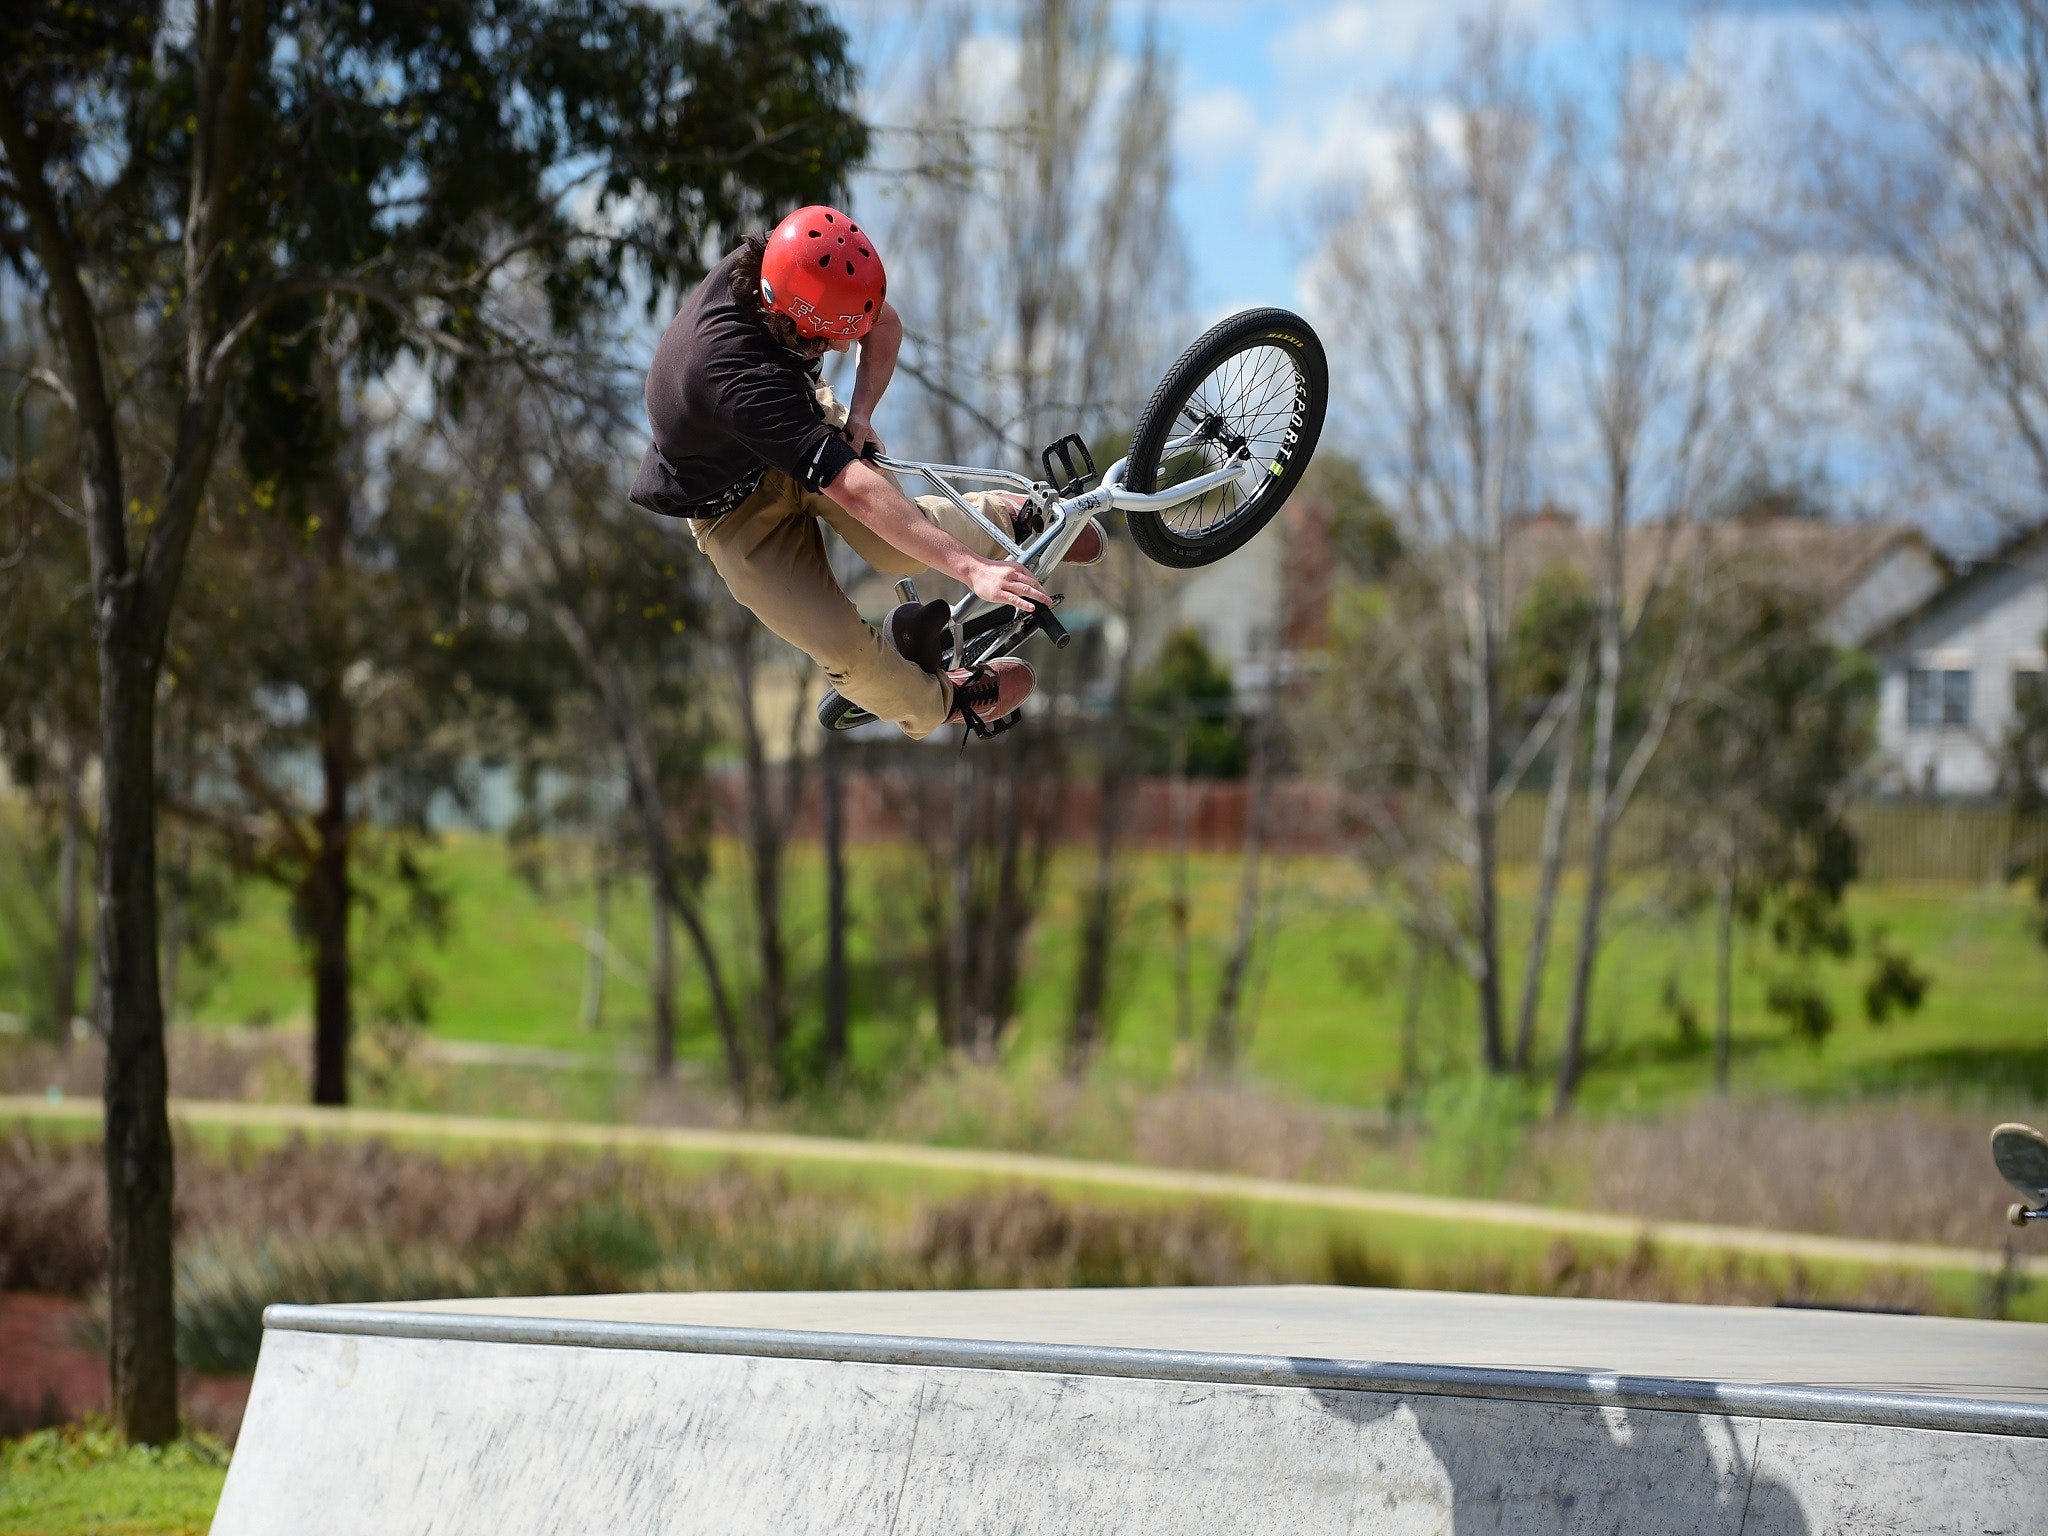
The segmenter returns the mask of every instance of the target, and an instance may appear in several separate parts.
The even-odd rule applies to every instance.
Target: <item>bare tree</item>
[[[1811,147],[1811,205],[1792,238],[1827,255],[1874,324],[1903,337],[1913,359],[1900,393],[1884,378],[1860,381],[1856,402],[1874,404],[1880,448],[1899,443],[1961,511],[2027,527],[2040,521],[2048,504],[2048,7],[2039,0],[1920,0],[1905,28],[1867,17],[1847,58],[1850,84],[1819,122],[1800,125],[1797,138]]]
[[[1600,512],[1595,587],[1593,703],[1587,784],[1586,882],[1556,1088],[1557,1108],[1569,1107],[1585,1065],[1585,1039],[1610,883],[1614,832],[1655,756],[1687,687],[1698,636],[1706,516],[1732,491],[1750,465],[1751,415],[1765,407],[1765,343],[1774,331],[1740,229],[1714,201],[1738,173],[1735,145],[1708,68],[1682,74],[1626,52],[1613,62],[1613,92],[1601,122],[1570,114],[1561,126],[1570,152],[1569,238],[1576,272],[1569,317],[1592,435],[1593,476]],[[1631,739],[1624,739],[1621,711],[1625,688],[1641,699]]]
[[[742,749],[745,771],[741,787],[745,854],[757,969],[754,992],[756,1054],[772,1086],[781,1093],[790,1087],[788,947],[785,925],[785,879],[789,845],[806,777],[803,743],[811,724],[811,701],[804,688],[811,668],[801,664],[793,673],[785,647],[780,657],[754,617],[729,602],[716,622],[724,672],[731,686],[732,716]],[[788,686],[780,690],[762,686],[768,677],[779,673]],[[784,710],[779,719],[764,718],[780,704]]]
[[[1128,57],[1119,51],[1103,0],[1033,0],[1015,18],[1013,73],[998,83],[974,73],[972,11],[948,11],[933,32],[909,129],[921,159],[902,186],[894,223],[907,287],[920,296],[908,310],[903,372],[918,386],[914,432],[930,433],[934,451],[956,462],[1005,462],[1037,472],[1027,454],[1070,429],[1092,437],[1118,430],[1160,363],[1161,301],[1176,291],[1178,244],[1170,238],[1172,60],[1150,30]],[[1085,731],[1099,772],[1094,875],[1085,899],[1068,1061],[1084,1067],[1103,1036],[1118,909],[1118,848],[1128,771],[1121,733],[1131,658],[1115,651],[1102,656],[1108,674]],[[1005,875],[1033,868],[1035,833],[1013,824],[989,845],[987,877],[971,867],[982,831],[971,819],[1042,799],[1018,779],[1022,756],[1012,748],[996,763],[978,754],[955,773],[948,902],[963,913],[979,888],[1017,931],[981,943],[1016,947],[1033,921],[1032,885]],[[1154,589],[1149,574],[1119,560],[1086,589],[1093,606],[1118,613],[1126,646]],[[956,926],[945,946],[957,1006],[971,970],[994,978],[1017,963],[983,955]],[[1145,304],[1133,303],[1123,275],[1141,265],[1154,275]],[[1049,709],[1054,689],[1045,687],[1037,710]]]
[[[1385,647],[1333,682],[1354,696],[1333,701],[1333,717],[1353,720],[1366,735],[1349,735],[1351,776],[1362,789],[1368,842],[1427,926],[1464,967],[1476,989],[1480,1062],[1491,1072],[1505,1067],[1497,823],[1502,805],[1556,727],[1552,716],[1518,729],[1506,709],[1504,656],[1510,609],[1507,562],[1511,514],[1531,504],[1535,467],[1533,386],[1538,313],[1560,245],[1563,169],[1520,57],[1496,29],[1472,35],[1445,114],[1405,105],[1394,164],[1337,219],[1324,253],[1334,309],[1363,366],[1363,404],[1389,509],[1404,526],[1407,592],[1352,635]],[[1434,866],[1446,857],[1465,870],[1464,902],[1450,904],[1438,888]],[[1391,786],[1405,792],[1399,814],[1385,796]]]
[[[1264,852],[1272,807],[1276,722],[1263,710],[1247,720],[1250,756],[1247,783],[1248,810],[1245,840],[1241,852],[1239,901],[1231,946],[1225,953],[1205,1039],[1205,1055],[1209,1071],[1222,1075],[1234,1070],[1242,1049],[1244,1003],[1265,900],[1262,880]]]

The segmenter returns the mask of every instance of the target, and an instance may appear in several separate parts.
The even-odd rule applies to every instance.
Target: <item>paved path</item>
[[[1646,1221],[1632,1216],[1504,1202],[1321,1185],[1261,1177],[1066,1158],[1047,1155],[749,1131],[578,1123],[290,1105],[173,1100],[172,1117],[187,1126],[697,1153],[767,1161],[919,1170],[1286,1206],[1324,1211],[1402,1217],[1583,1238],[1898,1270],[1996,1273],[2006,1260],[1999,1250],[1880,1241],[1689,1222]],[[98,1119],[96,1101],[0,1095],[0,1118],[71,1121]],[[2023,1274],[2048,1278],[2048,1250],[2019,1260]],[[1996,1178],[1986,1158],[1986,1184]]]

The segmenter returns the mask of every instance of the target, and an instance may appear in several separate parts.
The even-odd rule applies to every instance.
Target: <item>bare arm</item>
[[[1035,577],[1021,563],[984,559],[930,521],[888,476],[862,460],[854,460],[825,488],[823,493],[899,551],[960,582],[987,601],[1007,603],[1021,609],[1051,601]]]
[[[880,441],[873,432],[872,415],[893,376],[903,337],[901,316],[884,300],[869,333],[860,341],[858,366],[845,429],[848,438],[858,453],[870,440],[880,449]]]

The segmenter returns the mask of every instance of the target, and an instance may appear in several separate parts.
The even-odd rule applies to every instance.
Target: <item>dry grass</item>
[[[176,1027],[166,1032],[168,1082],[173,1096],[198,1099],[294,1102],[304,1098],[308,1071],[308,1048],[304,1031],[252,1027],[233,1031]],[[55,1090],[69,1097],[98,1098],[103,1084],[103,1052],[97,1038],[84,1039],[63,1050],[47,1042],[15,1038],[0,1043],[0,1092],[42,1094]]]
[[[993,1147],[1309,1181],[1519,1199],[1678,1220],[1980,1247],[1998,1243],[2007,1192],[1991,1171],[1985,1140],[1992,1119],[2048,1116],[2026,1103],[1974,1110],[1930,1099],[1834,1105],[1755,1097],[1703,1104],[1644,1120],[1545,1124],[1537,1097],[1517,1089],[1448,1083],[1412,1118],[1389,1125],[1351,1118],[1253,1085],[1189,1084],[1161,1088],[964,1065],[935,1073],[888,1098],[847,1097],[740,1114],[723,1095],[687,1082],[635,1091],[631,1117],[649,1122],[822,1132],[941,1145]],[[387,1147],[361,1145],[275,1154],[286,1163],[180,1183],[180,1219],[207,1227],[229,1222],[224,1205],[247,1211],[246,1230],[304,1230],[317,1237],[383,1225],[402,1243],[440,1230],[459,1245],[518,1228],[536,1196],[527,1160],[478,1158],[451,1206],[431,1176]],[[80,1155],[49,1188],[27,1188],[0,1146],[0,1254],[34,1252],[55,1268],[7,1283],[70,1290],[73,1277],[96,1266],[98,1154]],[[172,1089],[185,1097],[297,1101],[302,1092],[301,1039],[284,1029],[229,1033],[190,1029],[171,1032]],[[98,1051],[86,1045],[66,1054],[13,1041],[0,1050],[0,1090],[97,1094]],[[523,1075],[544,1111],[558,1076],[537,1068]],[[291,1160],[337,1165],[335,1178],[310,1186]],[[548,1177],[587,1189],[594,1175],[562,1172]],[[439,1064],[412,1069],[453,1078],[462,1070]]]
[[[0,1139],[0,1289],[75,1295],[85,1293],[97,1280],[105,1265],[104,1186],[101,1152],[96,1143],[46,1141],[17,1132]]]
[[[959,1198],[926,1210],[918,1220],[910,1246],[919,1283],[939,1288],[1244,1284],[1269,1277],[1251,1260],[1241,1227],[1208,1208],[1122,1209],[1067,1205],[1032,1187],[1010,1187]]]
[[[1980,1247],[1996,1246],[2004,1234],[2000,1218],[2011,1196],[1990,1166],[1987,1117],[1924,1105],[1894,1104],[1818,1109],[1782,1099],[1705,1105],[1650,1121],[1571,1126],[1544,1133],[1533,1144],[1535,1159],[1577,1173],[1587,1205],[1642,1216]]]
[[[219,1146],[184,1139],[178,1156],[179,1344],[188,1366],[238,1372],[253,1362],[263,1306],[275,1301],[395,1300],[453,1294],[564,1294],[634,1290],[1026,1287],[1317,1282],[1748,1304],[1795,1300],[1932,1309],[1939,1299],[1919,1281],[1879,1275],[1823,1279],[1767,1262],[1557,1242],[1540,1255],[1364,1249],[1345,1231],[1265,1249],[1238,1213],[1210,1205],[1074,1201],[1032,1187],[990,1186],[943,1200],[907,1203],[806,1186],[742,1168],[685,1176],[657,1159],[507,1151],[456,1157],[362,1141]],[[83,1294],[97,1283],[104,1261],[98,1147],[75,1140],[19,1133],[0,1141],[0,1286]],[[1575,1155],[1621,1157],[1644,1149],[1615,1129],[1576,1132]],[[1613,1191],[1617,1197],[1662,1201],[1667,1195],[1638,1179]],[[1765,1145],[1771,1155],[1794,1156],[1797,1140]]]

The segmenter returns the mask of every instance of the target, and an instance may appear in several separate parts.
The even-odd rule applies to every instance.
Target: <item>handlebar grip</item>
[[[1066,648],[1073,637],[1048,604],[1037,604],[1034,608],[1034,622],[1037,629],[1048,637],[1056,648]]]

